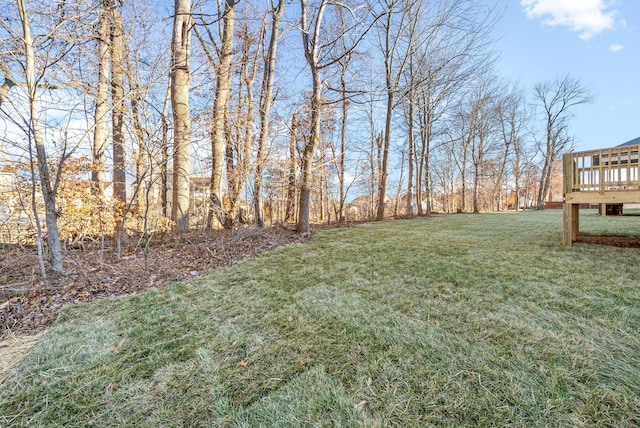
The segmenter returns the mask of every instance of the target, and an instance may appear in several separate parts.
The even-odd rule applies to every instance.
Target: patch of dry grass
[[[40,339],[44,336],[45,332],[42,332],[37,334],[28,336],[23,336],[7,335],[2,342],[0,340],[0,385],[4,384],[7,378],[12,375],[15,369],[26,357],[37,344]]]

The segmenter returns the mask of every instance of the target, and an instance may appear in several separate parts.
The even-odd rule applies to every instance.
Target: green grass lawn
[[[570,251],[561,247],[561,211],[451,216],[370,224],[318,233],[309,244],[288,246],[197,280],[127,298],[68,308],[0,392],[0,426],[164,426],[282,427],[341,426],[345,427],[420,426],[568,426],[637,427],[640,420],[640,250],[576,244]],[[581,218],[581,230],[640,234],[640,217],[602,218],[585,213]]]

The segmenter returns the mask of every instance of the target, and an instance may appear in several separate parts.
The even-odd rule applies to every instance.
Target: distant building
[[[0,220],[1,220],[9,216],[13,210],[13,198],[8,194],[15,190],[16,182],[16,175],[12,168],[11,169],[12,164],[7,154],[4,150],[2,145],[0,142]]]

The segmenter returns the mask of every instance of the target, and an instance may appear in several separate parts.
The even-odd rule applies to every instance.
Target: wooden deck
[[[569,153],[565,154],[563,158],[563,191],[564,195],[563,214],[563,245],[570,247],[575,240],[579,232],[579,204],[607,204],[640,203],[640,183],[638,157],[640,145],[632,145],[606,149]]]

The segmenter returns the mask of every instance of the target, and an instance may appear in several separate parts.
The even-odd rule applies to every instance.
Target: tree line
[[[240,223],[295,223],[297,232],[308,234],[312,221],[346,221],[352,216],[380,220],[390,215],[429,215],[433,212],[477,212],[527,206],[543,207],[554,172],[554,161],[573,144],[568,125],[575,106],[592,101],[592,92],[573,76],[560,76],[529,89],[497,75],[494,26],[501,12],[479,0],[374,0],[360,1],[300,0],[296,1],[176,0],[173,5],[147,0],[18,0],[0,5],[0,115],[3,124],[0,147],[17,182],[15,189],[0,196],[7,225],[16,212],[27,212],[39,253],[53,271],[63,272],[63,243],[93,236],[115,235],[118,248],[127,236],[135,233],[148,240],[157,231],[230,228]]]

